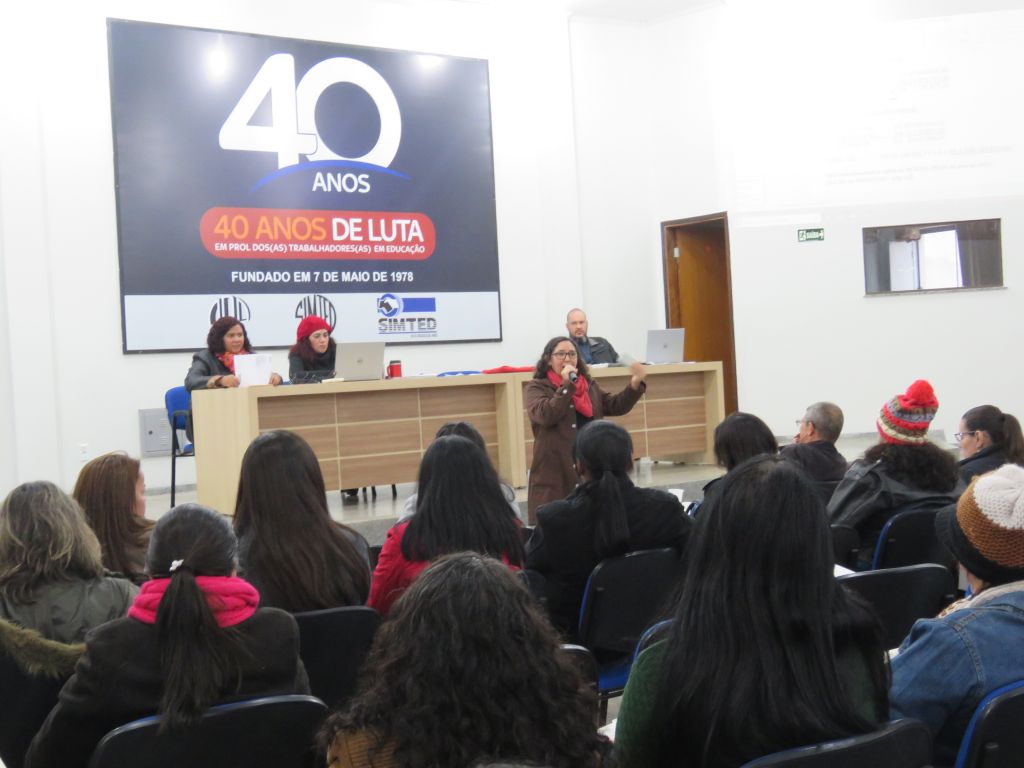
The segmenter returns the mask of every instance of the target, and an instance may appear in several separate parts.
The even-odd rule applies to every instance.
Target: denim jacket
[[[990,692],[1004,685],[1024,678],[1024,580],[985,591],[969,601],[963,601],[964,607],[940,618],[917,621],[892,662],[891,718],[910,717],[923,721],[932,733],[935,741],[934,765],[938,768],[954,765],[959,745],[967,725],[981,699]]]

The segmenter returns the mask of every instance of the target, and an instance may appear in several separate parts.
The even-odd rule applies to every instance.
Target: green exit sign
[[[824,240],[824,228],[814,228],[810,229],[798,229],[798,242],[820,241]]]

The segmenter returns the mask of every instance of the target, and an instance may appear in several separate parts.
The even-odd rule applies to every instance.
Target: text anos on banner
[[[436,249],[436,234],[432,220],[422,213],[272,209],[229,207],[215,207],[207,210],[200,221],[200,234],[205,248],[216,258],[418,260],[428,259]]]

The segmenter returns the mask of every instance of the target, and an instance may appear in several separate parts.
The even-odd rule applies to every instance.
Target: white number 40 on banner
[[[401,136],[401,117],[396,97],[384,78],[366,63],[350,58],[338,57],[324,60],[311,68],[296,86],[294,58],[289,54],[276,54],[267,58],[219,130],[219,143],[222,149],[277,153],[278,169],[297,164],[301,153],[310,161],[331,160],[352,160],[388,168],[397,152]],[[317,132],[315,114],[317,103],[324,90],[337,83],[351,83],[361,88],[373,99],[380,116],[380,131],[376,144],[361,157],[344,157],[333,152]],[[269,93],[272,118],[270,126],[252,125],[250,121]]]

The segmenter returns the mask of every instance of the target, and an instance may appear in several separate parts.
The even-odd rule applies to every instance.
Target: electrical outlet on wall
[[[79,455],[80,461],[84,463],[88,460],[89,456],[89,451],[87,443],[83,443],[79,445]]]

